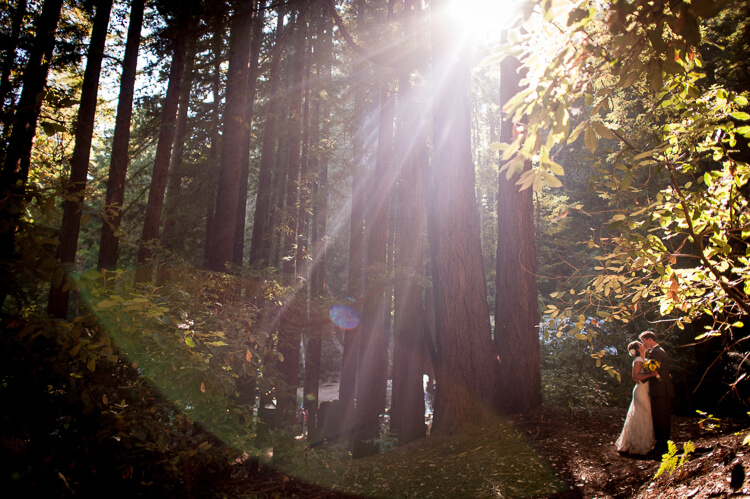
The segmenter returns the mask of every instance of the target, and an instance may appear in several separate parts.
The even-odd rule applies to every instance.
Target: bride
[[[616,443],[617,450],[622,453],[635,454],[646,454],[653,448],[655,440],[651,409],[651,403],[649,395],[649,386],[647,379],[655,375],[644,371],[643,366],[646,355],[646,347],[637,340],[628,344],[628,350],[631,356],[635,357],[632,370],[632,377],[636,384],[633,391],[633,396],[622,431]]]

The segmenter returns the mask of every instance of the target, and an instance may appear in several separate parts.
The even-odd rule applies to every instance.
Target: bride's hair
[[[632,341],[628,346],[628,351],[630,355],[630,356],[634,357],[638,355],[639,351],[640,343],[639,341]]]

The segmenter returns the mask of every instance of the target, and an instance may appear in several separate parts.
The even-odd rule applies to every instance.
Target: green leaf
[[[592,126],[587,126],[584,133],[584,143],[586,148],[593,154],[597,150],[598,139],[595,131]]]
[[[732,115],[731,116],[736,119],[745,121],[750,120],[750,114],[749,114],[745,112],[734,112],[730,114]]]
[[[613,139],[617,138],[614,132],[602,123],[598,122],[593,122],[593,125],[597,134],[601,137],[607,139]]]
[[[196,346],[195,342],[194,341],[191,337],[186,337],[185,340],[186,345],[191,348],[195,348]]]

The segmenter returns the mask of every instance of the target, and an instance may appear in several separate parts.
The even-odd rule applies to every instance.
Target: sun
[[[450,19],[455,28],[469,38],[499,36],[500,32],[512,25],[518,17],[522,0],[448,0],[445,13]]]

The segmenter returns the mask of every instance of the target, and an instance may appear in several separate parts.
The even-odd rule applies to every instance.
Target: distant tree
[[[192,4],[184,2],[171,13],[171,24],[172,54],[166,94],[161,112],[159,135],[156,150],[146,210],[137,258],[138,266],[136,277],[137,282],[149,282],[152,278],[152,267],[153,249],[159,242],[159,231],[162,224],[162,215],[172,153],[172,149],[175,142],[177,118],[183,79],[185,73],[188,39],[194,35]]]
[[[245,118],[251,42],[253,2],[233,1],[234,12],[231,22],[229,48],[229,68],[227,76],[226,103],[223,119],[222,143],[214,220],[210,246],[209,269],[221,272],[234,262],[235,232],[240,185],[242,150],[243,138],[246,132]]]
[[[102,229],[99,248],[98,267],[104,269],[114,269],[118,261],[120,229],[125,191],[125,184],[128,165],[131,119],[139,49],[141,38],[141,29],[143,22],[145,0],[131,0],[128,31],[122,65],[117,111],[111,153],[105,200]]]

